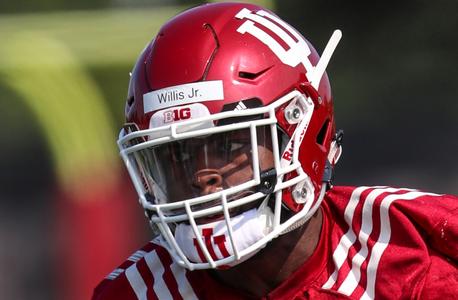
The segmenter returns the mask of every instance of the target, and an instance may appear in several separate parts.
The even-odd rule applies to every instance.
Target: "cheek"
[[[229,175],[225,177],[225,181],[227,185],[227,186],[231,187],[237,185],[238,185],[252,179],[253,177],[253,173],[252,169],[251,164],[250,165],[246,165],[243,167],[238,168],[238,170]]]
[[[251,156],[250,154],[249,159],[244,160],[243,163],[235,167],[236,171],[226,176],[225,179],[226,184],[230,187],[243,183],[249,180],[253,179],[253,172],[252,167]],[[258,146],[259,163],[261,171],[265,171],[274,167],[274,163],[273,152],[267,148],[262,146]]]

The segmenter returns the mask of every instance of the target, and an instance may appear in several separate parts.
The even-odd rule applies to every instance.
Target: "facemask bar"
[[[164,211],[171,210],[183,207],[183,202],[188,200],[191,205],[196,205],[215,200],[220,198],[222,194],[231,195],[246,189],[259,185],[260,181],[260,175],[257,142],[257,135],[256,131],[257,127],[264,125],[266,122],[273,123],[270,119],[266,119],[262,120],[258,120],[245,123],[244,127],[250,129],[252,155],[253,179],[249,181],[222,191],[199,197],[192,198],[177,202],[160,204],[152,204],[144,199],[139,199],[144,208],[155,211],[160,207]],[[126,148],[122,155],[125,155],[126,164],[133,174],[141,195],[145,195],[146,191],[143,187],[143,184],[139,184],[137,183],[142,182],[141,174],[136,165],[127,155],[134,155],[139,150],[147,148],[151,141],[147,141],[137,145]],[[251,202],[264,196],[261,192],[232,202],[231,203],[230,207],[246,204],[247,202]],[[168,222],[180,222],[188,219],[187,214],[181,214],[183,215],[166,216]],[[212,207],[199,212],[196,217],[202,216],[221,211],[218,207]],[[209,128],[205,134],[212,133],[219,127],[214,128]],[[154,217],[152,219],[153,223],[160,220]],[[278,147],[278,145],[273,142],[272,148]],[[138,133],[134,131],[136,137],[138,140]],[[230,130],[229,128],[224,131]]]
[[[251,140],[254,151],[253,158],[253,163],[258,163],[256,136],[256,127],[266,125],[270,125],[271,129],[274,155],[274,163],[277,171],[277,175],[282,175],[297,169],[300,165],[296,154],[291,164],[282,167],[278,158],[278,138],[276,130],[276,124],[275,109],[281,105],[295,97],[302,98],[304,97],[299,91],[293,91],[266,107],[251,109],[243,111],[225,112],[206,117],[169,125],[154,129],[137,131],[127,134],[125,130],[121,131],[118,143],[121,150],[121,155],[128,166],[128,170],[132,170],[133,178],[137,178],[139,173],[135,166],[129,159],[128,155],[142,149],[161,144],[177,140],[244,128],[250,128],[252,135]],[[191,131],[185,131],[186,127],[203,122],[250,115],[258,115],[261,114],[267,114],[269,118],[247,122],[238,123],[217,127],[202,129]],[[195,204],[219,198],[222,193],[216,193],[209,195],[187,200],[192,201],[191,204]],[[128,144],[132,140],[145,138],[158,132],[162,132],[161,137],[156,139],[149,140],[132,146]],[[181,202],[164,204],[164,208],[173,209],[180,205]],[[135,184],[135,186],[140,195],[144,194],[143,184]],[[146,199],[142,203],[148,209],[155,210]],[[259,173],[255,168],[255,182],[259,185]],[[296,145],[299,145],[299,137],[294,137],[297,141]],[[168,137],[164,132],[169,133]],[[314,110],[310,108],[310,113]]]

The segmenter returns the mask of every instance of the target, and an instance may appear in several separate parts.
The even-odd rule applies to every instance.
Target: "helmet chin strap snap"
[[[308,211],[304,217],[300,219],[284,230],[279,235],[283,235],[292,231],[304,225],[316,212],[320,206],[324,198],[327,189],[326,188],[327,183],[323,183],[321,189],[320,193],[316,201],[313,205],[309,206],[305,204],[303,209],[308,209]],[[313,191],[311,194],[313,195]]]
[[[297,202],[295,203],[303,204],[309,201],[313,201],[314,195],[314,188],[312,183],[308,176],[307,175],[306,179],[298,183],[294,188],[292,192],[293,199]]]
[[[300,182],[295,186],[293,192],[292,190],[292,195],[295,201],[304,205],[303,209],[309,209],[311,204],[314,199],[314,188],[308,176],[306,179]],[[294,223],[279,234],[282,235],[292,231],[302,226],[308,221],[311,216],[308,212],[305,216]]]

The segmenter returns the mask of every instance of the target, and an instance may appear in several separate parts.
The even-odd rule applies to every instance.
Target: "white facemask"
[[[239,252],[247,248],[264,237],[272,231],[273,223],[273,214],[270,208],[266,205],[261,205],[259,209],[254,208],[230,219],[233,231],[234,245]],[[197,225],[198,231],[202,234],[202,239],[213,260],[219,260],[235,254],[229,235],[228,229],[225,219],[202,225]],[[199,263],[207,261],[192,229],[192,225],[180,224],[176,227],[175,234],[176,240],[185,255],[190,261]],[[233,266],[242,262],[256,254],[259,250],[249,255],[241,257],[242,258],[228,265]]]

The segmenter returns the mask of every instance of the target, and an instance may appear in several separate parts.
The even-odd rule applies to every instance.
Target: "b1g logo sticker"
[[[184,108],[179,108],[166,111],[163,112],[164,118],[164,123],[169,123],[183,120],[190,119],[191,117],[191,110],[188,106]]]
[[[261,10],[254,13],[248,9],[244,8],[235,16],[238,19],[248,19],[236,31],[242,34],[249,33],[270,48],[270,49],[283,63],[292,67],[302,64],[305,68],[307,73],[315,69],[308,58],[311,53],[311,50],[303,38],[289,25],[277,17],[265,11]],[[285,43],[288,45],[289,49],[284,49],[281,44],[274,39],[269,33],[261,29],[260,25],[268,29],[272,32]],[[293,36],[298,41],[295,41],[292,37]]]
[[[157,128],[161,126],[168,125],[178,122],[207,116],[211,115],[208,109],[204,104],[199,103],[195,103],[189,105],[170,108],[158,111],[151,116],[149,128]],[[207,127],[211,127],[211,120]]]

